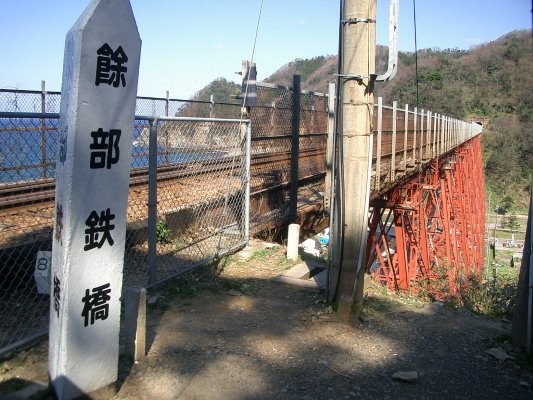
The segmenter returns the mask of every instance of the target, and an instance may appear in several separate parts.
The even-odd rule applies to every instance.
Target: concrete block
[[[146,305],[147,301],[146,296],[146,289],[142,288],[133,287],[126,290],[125,303],[125,340],[126,354],[132,356],[135,361],[140,361],[145,358],[146,350]]]
[[[38,251],[37,254],[35,267],[34,274],[35,283],[39,294],[50,294],[50,285],[51,287],[50,278],[52,251]]]
[[[311,279],[315,281],[317,285],[320,289],[325,289],[328,281],[328,269],[322,269],[318,274],[314,275]]]
[[[296,261],[298,258],[298,249],[300,229],[300,224],[290,224],[288,230],[287,253],[287,258],[292,261]]]

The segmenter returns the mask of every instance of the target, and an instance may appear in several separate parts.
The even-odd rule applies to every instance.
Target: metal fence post
[[[380,189],[381,177],[381,155],[382,147],[381,149],[382,135],[382,109],[383,111],[382,97],[378,97],[378,103],[377,126],[377,132],[376,155],[375,178],[375,189],[376,191]]]
[[[41,83],[41,112],[43,115],[41,118],[41,155],[42,159],[41,163],[42,169],[42,179],[46,179],[47,175],[46,171],[47,163],[46,139],[46,120],[44,116],[46,112],[46,108],[45,104],[46,98],[45,83],[44,79]]]
[[[424,114],[425,110],[421,108],[420,115],[420,125],[419,150],[418,155],[419,159],[419,163],[422,164],[424,157],[423,151],[424,147],[424,128],[425,130],[424,123]]]
[[[390,182],[394,182],[396,177],[395,172],[396,174],[396,162],[397,128],[397,120],[396,122],[397,114],[397,102],[393,100],[392,121],[392,136],[391,155]]]
[[[291,150],[290,188],[289,217],[289,223],[295,223],[297,219],[298,186],[299,182],[299,166],[298,162],[299,156],[299,136],[300,114],[300,75],[293,75],[292,115],[291,124],[292,129]]]
[[[438,114],[435,117],[437,126],[437,130],[435,132],[435,139],[436,137],[435,144],[435,157],[437,157],[441,155],[442,154],[440,146],[440,142],[442,137],[442,126],[441,122],[442,122],[441,116],[442,115]]]
[[[407,159],[408,139],[408,127],[409,111],[408,104],[405,104],[404,119],[404,136],[403,153],[403,157],[405,169],[407,169],[408,165]]]
[[[434,114],[432,115],[433,119],[433,124],[432,143],[432,152],[431,154],[432,158],[435,158],[437,154],[437,141],[438,135],[437,130],[438,114]]]
[[[251,177],[250,173],[251,167],[251,120],[249,120],[247,125],[246,134],[246,144],[245,149],[246,152],[245,157],[246,161],[245,168],[245,197],[244,201],[245,205],[245,218],[244,222],[245,224],[244,228],[246,245],[249,241],[250,231],[250,193]]]
[[[414,118],[413,139],[413,147],[412,156],[413,166],[416,166],[417,160],[417,151],[416,153],[417,147],[417,125],[418,113],[418,109],[416,106],[414,109]]]
[[[442,130],[443,128],[442,135],[442,154],[447,153],[445,152],[449,149],[446,147],[447,143],[446,139],[448,138],[448,117],[442,117]]]
[[[149,146],[149,178],[148,201],[148,285],[150,286],[156,282],[156,266],[157,224],[157,128],[158,120],[156,118],[150,121]]]
[[[275,124],[276,106],[276,102],[274,101],[271,102],[271,107],[272,109],[270,113],[270,125],[272,129],[272,131]]]
[[[329,214],[331,205],[332,191],[332,177],[333,155],[333,141],[335,125],[335,92],[336,88],[335,83],[329,83],[328,92],[328,101],[327,105],[328,111],[328,126],[327,124],[328,132],[326,150],[326,176],[325,181],[324,204],[324,208]]]
[[[165,116],[168,116],[169,114],[169,91],[166,91],[165,106]]]
[[[428,110],[426,115],[427,121],[426,126],[427,130],[426,135],[426,148],[425,152],[426,156],[426,160],[431,158],[431,130],[431,111]]]

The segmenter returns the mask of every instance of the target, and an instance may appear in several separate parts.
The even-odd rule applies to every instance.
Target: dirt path
[[[149,330],[149,350],[146,360],[129,368],[128,360],[121,359],[120,378],[116,394],[109,390],[96,394],[97,399],[352,399],[533,399],[533,376],[520,367],[518,357],[504,341],[510,328],[509,322],[476,316],[464,310],[453,311],[439,305],[418,303],[414,300],[386,294],[379,288],[369,288],[363,314],[349,324],[338,322],[320,293],[271,281],[289,264],[284,260],[282,248],[267,248],[257,242],[251,258],[244,260],[238,256],[232,256],[218,277],[198,271],[152,295],[148,318]],[[28,381],[46,383],[46,343],[2,364],[0,371],[0,395],[6,392],[7,382],[15,376]],[[485,352],[492,347],[501,347],[505,355],[517,357],[502,361]],[[396,372],[411,372],[413,383],[392,378]],[[43,394],[38,399],[49,398]]]

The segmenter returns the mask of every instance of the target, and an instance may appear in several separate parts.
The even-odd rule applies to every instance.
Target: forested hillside
[[[419,106],[459,118],[475,117],[484,119],[486,123],[482,140],[487,192],[493,194],[493,205],[506,196],[512,196],[516,208],[526,207],[533,168],[533,78],[531,74],[533,70],[533,60],[531,36],[530,30],[510,33],[495,41],[478,46],[468,51],[428,49],[419,52]],[[416,104],[416,80],[414,72],[414,53],[401,53],[401,63],[397,78],[378,90],[378,94],[384,97],[385,102],[396,100],[401,103]]]
[[[531,178],[533,171],[533,59],[531,31],[516,31],[508,34],[495,41],[477,46],[468,51],[453,49],[423,49],[418,52],[418,107],[462,119],[473,118],[482,119],[485,123],[483,138],[483,155],[487,190],[492,196],[492,204],[496,204],[508,195],[514,199],[514,208],[526,208],[529,196]],[[314,91],[327,92],[327,84],[335,81],[337,56],[319,56],[308,60],[297,59],[285,65],[263,81],[285,85],[291,85],[293,74],[301,74],[302,89]],[[398,72],[393,81],[376,85],[375,95],[383,97],[385,104],[391,104],[394,99],[400,104],[417,105],[417,82],[415,70],[415,53],[400,52]],[[377,71],[382,72],[386,69],[387,47],[377,46]],[[239,91],[239,86],[218,80],[213,82],[220,92]]]
[[[213,81],[194,95],[192,97],[193,100],[206,101],[210,101],[210,96],[213,95],[213,101],[220,103],[229,103],[240,104],[240,100],[234,96],[240,95],[241,90],[241,86],[233,82],[228,81],[224,78],[220,78]]]

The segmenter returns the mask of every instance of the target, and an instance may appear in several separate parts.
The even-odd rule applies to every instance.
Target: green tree
[[[514,203],[514,200],[508,195],[501,200],[500,205],[500,206],[504,208],[506,212],[510,210]]]
[[[520,227],[517,216],[514,214],[512,214],[508,216],[506,222],[506,227],[511,230],[512,233],[515,233]]]

